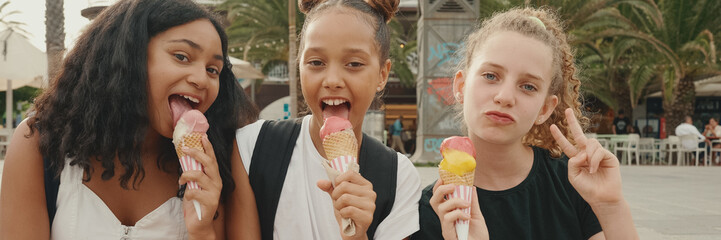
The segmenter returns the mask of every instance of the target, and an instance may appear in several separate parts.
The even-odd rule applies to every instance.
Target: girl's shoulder
[[[549,174],[563,176],[563,177],[567,176],[568,168],[568,162],[569,158],[565,154],[561,154],[561,156],[557,157],[552,156],[551,152],[547,149],[535,146],[532,146],[534,153],[534,164],[537,164],[539,174]]]

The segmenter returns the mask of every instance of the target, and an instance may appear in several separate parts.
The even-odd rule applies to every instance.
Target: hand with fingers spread
[[[550,129],[553,136],[565,154],[569,157],[568,166],[568,177],[570,182],[576,190],[591,206],[617,204],[624,202],[621,184],[621,176],[619,166],[619,161],[614,154],[602,147],[598,140],[591,138],[586,138],[580,125],[571,108],[565,110],[566,117],[571,133],[571,137],[575,142],[575,146],[564,136],[556,125],[552,125]]]
[[[203,170],[194,170],[184,171],[179,180],[179,184],[185,184],[191,182],[195,182],[199,187],[199,189],[191,189],[186,186],[183,202],[184,218],[190,239],[214,239],[215,233],[213,227],[214,218],[219,206],[219,201],[221,192],[223,185],[214,151],[212,145],[205,134],[201,139],[201,141],[204,151],[196,148],[183,147],[181,150],[186,154],[190,156],[203,166]],[[196,210],[193,204],[193,200],[199,203],[202,215],[200,220],[196,215]]]
[[[441,227],[443,238],[447,240],[458,240],[456,232],[455,224],[457,220],[470,220],[468,236],[468,239],[489,239],[488,231],[485,220],[480,210],[477,193],[475,187],[473,188],[472,199],[470,205],[461,198],[453,198],[447,199],[446,196],[453,193],[455,186],[452,184],[443,185],[443,182],[440,178],[433,187],[433,194],[429,202],[431,206],[441,222]],[[463,212],[461,209],[471,207],[471,214],[469,215]]]
[[[352,171],[348,171],[338,176],[335,180],[335,188],[329,180],[320,180],[316,183],[318,187],[329,194],[332,200],[336,219],[342,232],[342,219],[350,218],[355,222],[356,228],[355,235],[351,236],[346,236],[342,234],[343,239],[367,239],[366,232],[372,221],[375,208],[376,193],[373,190],[373,186],[371,182],[364,178],[359,173]]]

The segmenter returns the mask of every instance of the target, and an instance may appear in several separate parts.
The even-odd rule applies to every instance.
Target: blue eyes
[[[487,73],[483,74],[483,77],[489,80],[495,81],[497,79],[495,75],[490,73]]]
[[[534,85],[527,84],[525,84],[520,87],[523,89],[529,91],[535,91],[537,90],[536,87],[532,86]]]
[[[491,82],[494,82],[499,81],[498,76],[493,73],[483,73],[481,76],[485,79]],[[520,88],[525,91],[533,92],[538,91],[537,87],[532,84],[527,83],[523,83],[525,84],[520,85]]]

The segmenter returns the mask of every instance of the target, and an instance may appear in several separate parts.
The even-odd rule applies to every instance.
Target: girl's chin
[[[474,134],[482,141],[490,144],[494,144],[501,145],[510,144],[514,142],[514,139],[509,132],[505,131],[495,131],[492,129],[485,129],[484,131],[480,132],[475,132]]]

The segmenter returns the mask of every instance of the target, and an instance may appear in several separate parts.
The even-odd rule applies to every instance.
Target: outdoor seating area
[[[671,136],[663,139],[642,137],[638,134],[600,134],[588,133],[586,137],[595,137],[604,147],[617,156],[622,165],[665,165],[688,166],[710,166],[719,165],[721,151],[721,147],[714,148],[713,145],[717,144],[721,145],[721,140],[713,140],[711,145],[706,144],[705,140],[699,140],[695,135]],[[681,143],[690,141],[696,143],[695,147],[690,147]]]

